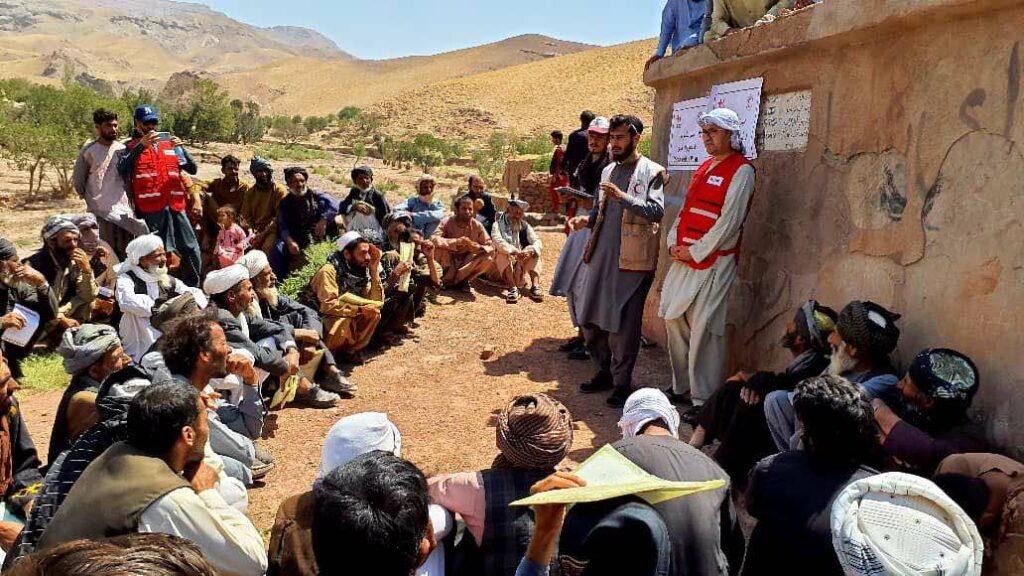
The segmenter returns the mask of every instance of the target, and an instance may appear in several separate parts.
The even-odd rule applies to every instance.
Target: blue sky
[[[406,0],[192,0],[205,3],[235,19],[258,26],[291,25],[312,28],[331,38],[344,50],[364,59],[381,59],[420,54],[430,54],[482,44],[521,34],[536,33],[579,42],[608,45],[657,36],[663,0],[523,0],[501,3],[484,0],[436,0],[425,2]]]

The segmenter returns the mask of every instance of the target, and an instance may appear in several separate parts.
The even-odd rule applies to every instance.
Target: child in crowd
[[[218,209],[217,214],[217,219],[220,230],[216,239],[215,255],[221,268],[234,264],[243,254],[247,246],[247,235],[238,223],[236,210],[230,206],[225,206]]]

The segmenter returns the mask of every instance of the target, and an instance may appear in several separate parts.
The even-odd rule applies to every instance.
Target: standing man
[[[180,261],[177,274],[187,286],[198,287],[201,271],[200,247],[187,214],[188,187],[181,171],[194,175],[198,171],[195,163],[176,137],[169,137],[166,132],[157,132],[159,117],[157,109],[151,105],[141,105],[135,109],[133,137],[126,143],[126,152],[119,161],[118,171],[125,180],[137,216],[143,219],[150,230],[158,235],[169,252],[176,253]]]
[[[597,201],[587,220],[592,231],[583,255],[587,279],[577,310],[577,318],[582,327],[587,348],[600,370],[591,380],[581,385],[581,392],[589,393],[616,388],[607,401],[610,406],[621,407],[632,390],[632,375],[639,350],[644,306],[657,266],[660,222],[664,214],[663,188],[668,175],[663,167],[640,154],[637,147],[644,129],[642,120],[630,115],[619,115],[611,118],[609,136],[613,162],[603,172]]]
[[[575,178],[577,168],[587,155],[588,145],[588,131],[592,123],[596,116],[594,112],[586,110],[581,113],[579,118],[581,123],[580,128],[570,133],[565,150],[564,165],[565,172],[569,175],[571,186],[576,187],[580,186]]]
[[[271,252],[277,240],[277,214],[280,203],[287,195],[287,190],[273,181],[273,170],[268,160],[258,156],[251,159],[249,169],[255,180],[254,184],[243,197],[240,212],[242,221],[253,236],[250,241],[250,246],[265,252]]]
[[[278,210],[278,239],[273,250],[269,256],[274,273],[280,278],[286,278],[292,267],[292,260],[300,256],[309,245],[337,235],[337,225],[335,221],[337,210],[329,195],[308,187],[308,172],[302,167],[291,167],[284,170],[286,184],[289,190],[288,196],[281,200]]]
[[[561,187],[568,186],[569,182],[568,173],[565,166],[565,148],[563,145],[563,132],[556,130],[550,133],[552,143],[554,147],[549,167],[549,194],[551,202],[551,211],[557,214],[560,212],[560,200],[557,189]]]
[[[417,192],[417,197],[409,198],[394,207],[396,211],[404,211],[411,215],[414,228],[422,233],[425,238],[431,238],[445,215],[444,206],[433,198],[436,181],[432,175],[424,174],[417,182],[416,186]]]
[[[699,121],[703,143],[710,156],[693,175],[683,207],[666,238],[673,261],[663,284],[659,315],[665,319],[670,359],[673,372],[673,386],[668,395],[678,401],[689,389],[695,411],[706,402],[722,380],[722,371],[725,360],[725,328],[729,290],[737,278],[737,263],[743,227],[754,189],[755,170],[744,155],[740,132],[742,126],[738,114],[722,107],[700,116]]]
[[[645,72],[656,61],[664,57],[669,46],[671,46],[673,56],[682,50],[702,43],[705,18],[708,12],[708,0],[668,0],[663,10],[659,43],[655,52],[645,64]]]
[[[77,193],[86,203],[89,211],[96,216],[100,238],[111,246],[118,258],[123,258],[127,244],[136,236],[147,233],[146,224],[135,218],[125,187],[124,181],[116,166],[126,146],[117,141],[119,122],[116,112],[100,108],[92,114],[98,138],[83,147],[76,161],[72,176],[72,183]]]

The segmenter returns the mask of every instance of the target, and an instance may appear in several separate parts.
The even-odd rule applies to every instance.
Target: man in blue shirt
[[[433,176],[424,175],[417,182],[417,197],[408,198],[394,207],[394,211],[405,211],[411,215],[414,228],[422,233],[424,238],[430,238],[445,216],[445,209],[440,202],[433,199],[434,190],[436,182]]]
[[[685,48],[701,44],[704,31],[705,21],[710,22],[710,16],[707,11],[711,4],[706,0],[668,0],[663,10],[659,43],[656,51],[646,63],[645,70],[654,62],[664,57],[670,45],[674,54]]]

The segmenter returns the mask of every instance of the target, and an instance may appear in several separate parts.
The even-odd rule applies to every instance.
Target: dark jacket
[[[570,184],[574,187],[578,187],[578,182],[575,178],[576,169],[584,159],[589,156],[587,129],[582,127],[569,134],[567,142],[563,166],[564,170],[570,177]]]
[[[319,315],[311,308],[283,295],[279,295],[277,306],[272,308],[267,300],[259,299],[259,305],[264,318],[287,325],[294,329],[307,329],[314,330],[323,337],[323,325]]]
[[[12,407],[7,416],[9,427],[13,467],[13,480],[4,495],[4,501],[19,508],[32,497],[22,491],[42,481],[42,476],[40,469],[42,464],[38,457],[37,450],[25,423],[17,399],[12,398]]]
[[[375,217],[378,222],[383,228],[385,218],[391,213],[392,209],[390,205],[382,193],[373,188],[363,191],[358,188],[354,187],[350,189],[347,197],[339,203],[338,213],[342,215],[348,215],[351,211],[353,202],[358,201],[369,203],[374,207]]]
[[[255,366],[275,376],[280,376],[288,372],[288,366],[280,350],[293,341],[292,329],[286,325],[282,323],[246,315],[250,335],[246,336],[239,321],[226,310],[222,308],[218,310],[218,321],[225,333],[228,344],[233,348],[245,349],[255,357]],[[275,349],[269,349],[255,343],[268,337],[273,339],[276,345]]]
[[[483,223],[485,228],[489,233],[496,216],[496,209],[494,205],[492,196],[486,191],[480,195],[479,199],[482,199],[484,204],[483,208],[478,213],[478,215],[483,217],[484,221]],[[471,193],[467,193],[457,197],[453,204],[457,204],[460,199],[467,197],[471,198],[475,201],[477,198]]]
[[[87,370],[73,376],[69,386],[65,389],[57,409],[52,430],[50,437],[47,458],[47,464],[51,463],[65,450],[70,447],[67,413],[68,407],[73,396],[81,392],[98,392],[101,384],[89,376]]]
[[[577,188],[595,196],[596,197],[604,168],[609,164],[611,160],[610,155],[606,152],[595,161],[589,151],[577,166],[573,173],[572,185]]]
[[[57,317],[59,305],[51,289],[37,289],[30,285],[18,283],[14,286],[10,286],[0,283],[0,315],[4,315],[14,310],[15,304],[19,304],[38,313],[40,317],[40,327],[44,325]],[[18,347],[0,339],[0,349],[7,358],[14,376],[21,377],[17,359],[26,356],[42,330],[38,330],[26,348]],[[0,336],[2,336],[4,329],[0,327]]]
[[[326,236],[330,237],[338,235],[338,230],[335,218],[338,213],[337,201],[326,194],[309,188],[304,195],[300,197],[290,193],[280,202],[278,209],[278,235],[282,240],[293,239],[303,250],[314,240],[313,231],[316,224],[322,220],[327,220]]]

